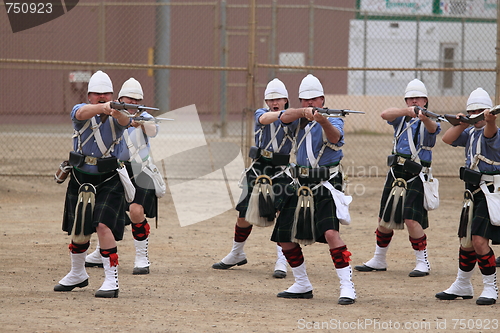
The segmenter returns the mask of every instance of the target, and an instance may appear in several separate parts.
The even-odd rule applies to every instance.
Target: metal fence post
[[[416,18],[416,28],[415,49],[415,68],[418,68],[419,66],[419,46],[420,28],[420,18],[418,15]],[[419,77],[418,76],[418,72],[416,70],[415,72],[415,78]]]
[[[249,39],[248,44],[248,58],[247,81],[247,113],[246,119],[247,123],[246,143],[244,147],[246,152],[248,152],[252,143],[253,131],[253,115],[252,111],[254,111],[256,103],[255,102],[255,57],[256,47],[255,43],[256,37],[256,0],[249,0],[250,7],[249,10],[249,31],[248,35]],[[247,164],[249,161],[247,157]],[[248,155],[245,152],[244,155]]]
[[[105,10],[106,11],[105,5],[103,0],[99,5],[98,16],[98,42],[99,46],[98,51],[98,61],[101,62],[105,62],[105,58],[106,34]]]
[[[367,94],[367,73],[366,69],[367,65],[367,43],[368,33],[367,24],[368,26],[367,19],[367,14],[365,14],[364,16],[363,25],[364,28],[363,39],[363,87],[362,94],[363,96]]]
[[[496,56],[496,70],[495,91],[495,105],[496,105],[500,104],[500,0],[498,1],[497,2],[497,35]]]
[[[170,0],[156,0],[159,4],[157,14],[157,23],[156,21],[157,28],[155,60],[155,64],[164,65],[170,65],[170,52],[171,42],[170,37],[171,33],[170,18]],[[170,69],[155,69],[156,105],[162,110],[170,110]]]
[[[277,63],[276,53],[277,37],[277,0],[273,0],[272,3],[271,29],[271,35],[270,50],[271,56],[270,54],[271,62],[269,62],[273,65]],[[273,68],[271,70],[271,74],[268,81],[269,81],[276,77],[276,70],[277,69]]]
[[[228,57],[227,25],[227,11],[226,0],[222,0],[220,3],[220,40],[221,56],[220,67],[227,67],[228,63],[227,59]],[[220,100],[220,123],[221,137],[227,137],[227,71],[221,71],[220,80],[221,93]]]
[[[308,57],[308,65],[313,67],[314,63],[314,0],[310,0],[309,13],[309,26]]]

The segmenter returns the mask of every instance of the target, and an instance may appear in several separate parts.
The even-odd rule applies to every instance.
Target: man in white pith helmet
[[[148,174],[155,169],[150,151],[149,138],[157,136],[159,126],[154,121],[148,122],[141,122],[132,120],[130,127],[125,131],[119,148],[121,161],[124,161],[131,179],[136,189],[134,200],[125,207],[131,214],[126,216],[127,224],[131,224],[133,238],[136,251],[133,274],[149,274],[150,263],[148,249],[149,242],[150,226],[146,218],[156,218],[158,209],[158,199],[153,179]],[[130,78],[123,84],[118,96],[118,101],[123,103],[140,105],[144,97],[142,86],[136,79]],[[86,267],[102,266],[102,259],[98,243],[95,251],[86,257]],[[143,112],[139,115],[145,120],[154,120],[148,112]]]
[[[325,117],[313,108],[323,108],[325,101],[323,86],[317,77],[309,73],[301,82],[299,89],[299,97],[302,108],[287,109],[279,119],[296,135],[296,157],[297,165],[293,168],[294,183],[286,187],[284,204],[277,219],[271,240],[282,246],[284,255],[292,268],[295,281],[288,289],[277,294],[281,298],[306,299],[313,298],[313,287],[308,277],[301,245],[307,245],[316,242],[328,244],[330,255],[340,282],[340,295],[337,304],[348,305],[355,303],[356,294],[352,278],[352,271],[349,263],[351,254],[340,236],[340,224],[349,224],[347,207],[341,208],[340,201],[349,203],[351,198],[344,195],[344,179],[340,163],[343,156],[342,147],[344,143],[343,119]]]
[[[251,148],[250,155],[252,162],[247,170],[242,194],[236,208],[239,213],[235,227],[233,246],[229,254],[219,262],[212,265],[212,268],[224,270],[232,267],[247,264],[247,259],[244,250],[244,246],[254,224],[258,226],[269,226],[273,223],[281,201],[280,194],[285,184],[291,181],[287,170],[289,163],[289,156],[292,146],[292,133],[288,132],[278,119],[288,106],[288,92],[283,82],[276,78],[268,83],[264,95],[265,102],[268,107],[255,110],[255,146]],[[278,278],[285,278],[287,273],[287,263],[280,246],[277,246],[277,260],[274,268],[273,277]],[[263,197],[268,204],[266,208],[259,204],[259,196],[258,189],[271,188],[272,196],[266,193]]]
[[[496,280],[495,255],[489,243],[490,239],[494,244],[500,244],[500,226],[493,224],[494,220],[500,221],[499,211],[493,208],[498,206],[497,202],[490,201],[489,197],[494,193],[498,194],[498,189],[500,182],[500,131],[496,124],[496,116],[489,111],[494,106],[489,95],[484,89],[478,88],[469,95],[466,111],[469,116],[482,114],[484,119],[477,122],[472,126],[466,122],[462,122],[446,131],[442,138],[444,142],[455,147],[460,146],[465,148],[466,165],[460,169],[460,178],[465,182],[465,189],[463,207],[458,232],[460,240],[459,257],[459,264],[457,278],[449,288],[442,292],[437,293],[434,297],[444,300],[453,300],[457,298],[469,299],[473,298],[473,287],[471,281],[476,263],[482,275],[483,285],[483,291],[476,301],[477,305],[490,305],[495,304],[498,297],[498,290]],[[465,117],[461,112],[456,118]]]
[[[428,213],[424,205],[424,195],[423,184],[420,174],[428,174],[432,159],[432,149],[435,144],[437,135],[441,130],[440,125],[423,114],[418,108],[426,109],[428,105],[428,97],[427,90],[423,82],[418,79],[414,79],[407,84],[404,98],[407,106],[402,108],[395,107],[387,109],[382,112],[381,117],[394,127],[394,143],[392,153],[388,159],[389,170],[382,196],[376,233],[376,248],[373,258],[359,266],[355,266],[356,270],[363,272],[378,271],[387,271],[386,254],[394,233],[392,229],[404,229],[405,224],[408,230],[410,242],[416,257],[416,267],[409,273],[409,277],[421,277],[429,275],[430,265],[427,256],[427,238],[424,231],[428,226]]]
[[[118,162],[116,146],[125,130],[130,125],[130,119],[118,111],[111,108],[110,103],[113,98],[113,85],[108,75],[100,70],[92,75],[88,85],[88,103],[82,103],[74,106],[71,115],[74,130],[73,143],[73,150],[70,154],[69,163],[72,167],[70,180],[67,188],[63,222],[63,230],[73,237],[69,247],[71,254],[71,270],[53,289],[58,292],[67,292],[88,286],[88,275],[85,269],[85,259],[90,242],[91,234],[96,231],[101,247],[100,251],[104,268],[105,280],[94,296],[104,298],[117,298],[119,293],[118,274],[118,257],[116,241],[122,240],[125,223],[124,188],[118,175]]]

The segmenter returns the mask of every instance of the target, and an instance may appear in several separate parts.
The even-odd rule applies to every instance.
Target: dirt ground
[[[326,244],[316,244],[303,248],[309,277],[314,287],[314,298],[309,300],[277,299],[276,294],[293,284],[291,270],[285,279],[273,279],[272,274],[275,257],[275,244],[269,241],[272,229],[255,227],[245,246],[249,264],[224,271],[211,269],[211,265],[226,255],[230,249],[236,217],[235,211],[229,211],[209,220],[180,228],[172,201],[168,194],[160,200],[159,228],[152,228],[150,243],[151,274],[144,276],[132,275],[134,252],[131,231],[127,230],[124,240],[118,243],[120,292],[118,299],[101,299],[93,297],[103,280],[103,269],[88,268],[90,286],[67,293],[53,292],[53,286],[69,271],[70,261],[67,245],[70,239],[60,228],[66,183],[58,186],[49,178],[14,178],[0,177],[0,332],[297,332],[301,331],[406,332],[498,332],[500,316],[499,305],[477,307],[474,300],[439,301],[433,295],[447,288],[456,279],[458,243],[456,233],[462,195],[463,184],[457,178],[440,178],[441,207],[430,213],[430,227],[427,231],[431,274],[423,278],[409,278],[408,273],[414,268],[415,260],[406,231],[397,231],[388,253],[389,268],[387,272],[362,273],[354,271],[353,278],[359,298],[353,306],[338,306],[339,283]],[[383,178],[350,178],[352,224],[341,228],[342,236],[352,254],[352,264],[357,265],[371,258],[375,245],[376,216]],[[476,297],[481,293],[483,283],[477,270],[473,279]]]

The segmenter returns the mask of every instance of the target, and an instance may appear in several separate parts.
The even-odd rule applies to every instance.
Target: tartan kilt
[[[282,167],[272,165],[270,160],[260,156],[254,164],[253,168],[255,172],[251,169],[246,170],[245,180],[247,181],[243,185],[243,189],[237,205],[235,209],[239,212],[239,217],[244,218],[247,210],[250,197],[257,177],[264,174],[272,178],[276,174],[282,172]],[[284,189],[292,180],[289,176],[284,173],[283,174],[273,179],[272,179],[273,189],[275,196],[274,204],[277,211],[280,210],[283,203],[284,193]]]
[[[134,200],[130,203],[125,202],[126,209],[128,212],[131,203],[135,203],[140,205],[144,208],[144,212],[147,218],[153,218],[157,217],[158,207],[158,199],[156,195],[154,184],[153,180],[149,176],[143,172],[140,172],[136,177],[133,172],[137,167],[139,171],[141,166],[136,166],[135,165],[133,169],[130,162],[125,162],[126,167],[129,175],[133,184],[136,189]],[[126,225],[129,225],[131,222],[129,217],[126,213]]]
[[[324,235],[327,230],[334,230],[339,231],[339,221],[336,215],[336,206],[330,191],[323,186],[321,186],[313,191],[314,205],[314,215],[316,242],[327,243]],[[295,212],[298,200],[297,187],[293,185],[287,185],[285,192],[285,196],[282,210],[280,212],[276,221],[273,232],[271,237],[271,241],[278,242],[291,242],[292,230]],[[340,173],[335,177],[328,181],[337,189],[341,189],[343,176]],[[317,183],[309,183],[300,178],[300,184],[313,188]]]
[[[487,239],[492,240],[493,244],[500,244],[500,226],[495,226],[491,224],[490,219],[487,203],[484,193],[480,190],[478,193],[474,194],[474,205],[472,223],[471,230],[471,234],[483,237]],[[471,192],[475,191],[478,187],[467,186]],[[492,191],[494,187],[489,186],[490,191]]]
[[[79,184],[90,183],[96,187],[96,193],[92,227],[94,233],[99,223],[105,224],[112,232],[116,241],[123,239],[125,220],[125,207],[124,190],[117,172],[115,171],[104,174],[90,174],[82,173],[73,167],[66,193],[62,229],[70,235],[75,217],[75,211],[78,199]],[[77,183],[75,176],[78,180]]]
[[[428,228],[429,224],[428,219],[428,211],[423,207],[424,195],[424,191],[422,181],[417,174],[415,179],[407,184],[406,194],[404,208],[403,219],[410,219],[418,222],[422,227],[424,229]],[[383,213],[387,200],[388,200],[394,179],[394,178],[389,170],[387,175],[381,200],[380,205],[379,217],[382,218]],[[408,180],[416,176],[414,175],[403,171],[403,165],[392,166],[395,178],[401,178]]]

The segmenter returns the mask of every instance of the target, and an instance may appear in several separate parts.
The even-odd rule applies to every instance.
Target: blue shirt
[[[290,154],[292,143],[291,139],[293,136],[293,132],[286,128],[279,119],[273,122],[272,124],[264,125],[259,122],[259,118],[265,113],[270,111],[266,108],[262,108],[255,111],[254,117],[255,121],[255,143],[258,148],[265,149],[269,151],[285,154]],[[275,137],[275,143],[277,151],[275,151],[274,145],[269,143],[273,137],[272,129],[273,125],[275,132],[277,129],[277,133]],[[286,137],[285,128],[288,133],[288,137]],[[283,143],[283,147],[279,148],[282,144]],[[286,140],[284,144],[282,141]]]
[[[403,132],[400,136],[396,144],[396,151],[393,153],[410,156],[412,154],[408,140],[408,135],[410,130],[413,138],[417,137],[414,142],[416,142],[415,147],[418,152],[422,142],[422,146],[431,148],[435,146],[437,134],[439,134],[441,130],[440,124],[438,122],[436,131],[433,133],[429,133],[427,129],[420,119],[413,118],[407,123],[411,124],[410,129],[404,130],[407,125],[403,124],[401,130]],[[418,155],[421,161],[432,162],[432,150],[420,149]],[[399,134],[398,129],[402,121],[406,118],[402,116],[397,118],[393,122],[388,121],[386,122],[394,127],[394,133],[395,137]],[[423,137],[422,141],[420,137],[420,126],[424,128]]]
[[[491,138],[486,138],[484,135],[484,128],[477,129],[473,127],[471,128],[466,128],[460,135],[451,145],[455,147],[460,146],[465,148],[465,166],[471,168],[471,160],[477,152],[477,143],[480,139],[480,151],[482,155],[491,160],[496,162],[500,162],[500,129],[497,129],[497,133]],[[487,173],[500,173],[500,165],[491,165],[483,161],[479,160],[478,167],[480,172]]]
[[[104,124],[99,127],[99,129],[104,145],[108,148],[112,145],[113,141],[111,127],[110,123],[114,123],[115,133],[117,139],[121,137],[126,127],[119,124],[115,118],[109,116]],[[97,144],[95,136],[94,136],[82,146],[82,151],[79,150],[78,141],[78,137],[73,138],[73,150],[87,156],[101,157],[102,153]],[[71,117],[73,124],[73,128],[77,131],[81,130],[87,121],[90,123],[91,119],[81,120],[76,119],[76,112],[87,103],[82,103],[74,106],[71,112]],[[90,173],[98,173],[97,166],[85,164],[78,169]],[[90,124],[82,134],[80,138],[82,145],[92,132],[92,127]],[[118,157],[119,149],[112,149],[110,153],[111,156]],[[98,126],[101,122],[101,117],[98,115],[94,116],[94,117]]]
[[[126,129],[130,142],[127,142],[124,135],[119,144],[118,151],[118,156],[121,161],[127,161],[131,158],[128,144],[133,145],[134,151],[139,149],[138,153],[142,161],[146,161],[149,156],[150,148],[149,137],[143,132],[142,127],[135,127],[131,126]],[[154,117],[148,113],[144,111],[139,115],[147,119],[154,119]],[[158,132],[159,125],[155,123],[156,129],[155,137]],[[131,162],[136,162],[135,156]],[[138,131],[140,132],[138,136]]]
[[[321,125],[316,122],[310,122],[307,126],[299,130],[297,138],[297,143],[299,146],[297,152],[296,160],[298,165],[307,167],[311,167],[312,165],[307,155],[307,145],[305,136],[308,128],[312,125],[310,132],[311,136],[311,146],[314,157],[317,158],[324,144],[323,137],[323,130]],[[343,153],[340,147],[344,146],[344,121],[342,118],[328,117],[328,121],[336,128],[340,131],[340,138],[338,142],[333,145],[339,148],[338,150],[331,149],[329,146],[325,147],[322,155],[317,166],[331,166],[339,163],[343,157]],[[300,123],[300,119],[297,120],[289,124],[284,124],[287,126],[295,133]]]

